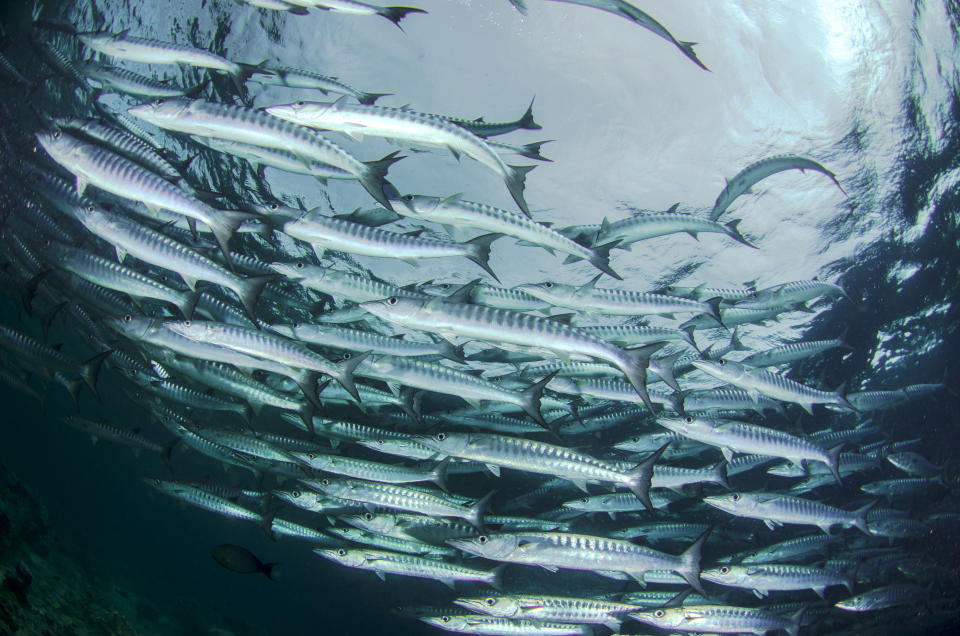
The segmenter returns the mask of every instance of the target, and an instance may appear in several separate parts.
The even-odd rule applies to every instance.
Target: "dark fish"
[[[279,572],[278,563],[264,563],[248,550],[240,546],[229,544],[222,544],[212,548],[211,555],[216,562],[225,568],[235,572],[245,574],[262,573],[268,578],[274,581],[278,580]]]

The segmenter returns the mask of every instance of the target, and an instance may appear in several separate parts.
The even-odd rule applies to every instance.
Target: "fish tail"
[[[174,449],[180,441],[180,438],[176,438],[172,441],[163,447],[160,454],[162,460],[172,474],[173,470],[171,456]]]
[[[266,285],[270,282],[282,277],[276,274],[268,274],[259,276],[249,277],[241,280],[234,291],[237,293],[245,312],[253,324],[259,328],[259,324],[256,318],[255,308],[258,299]]]
[[[595,267],[604,273],[618,280],[623,280],[619,274],[611,268],[609,261],[610,257],[610,251],[621,242],[617,240],[601,246],[596,246],[591,249],[591,256],[588,261]]]
[[[678,41],[677,44],[680,49],[684,54],[686,56],[698,66],[704,70],[710,71],[697,56],[693,48],[699,43],[695,42],[686,42]]]
[[[467,245],[471,246],[471,253],[464,255],[470,260],[477,264],[494,278],[500,284],[500,280],[491,268],[489,262],[491,247],[492,242],[504,235],[497,233],[490,233],[474,238],[467,242]]]
[[[316,410],[313,404],[309,401],[305,401],[298,407],[297,412],[307,431],[313,432],[313,419],[315,411]]]
[[[388,198],[394,193],[398,192],[395,187],[386,180],[387,173],[391,165],[404,158],[397,150],[378,160],[365,162],[366,169],[359,179],[361,184],[379,204],[389,210],[394,211]]]
[[[490,580],[486,581],[488,585],[489,585],[499,592],[503,592],[502,580],[502,576],[507,564],[504,563],[499,565],[490,571]]]
[[[431,481],[439,487],[443,492],[448,492],[446,481],[449,464],[452,458],[448,456],[441,461],[437,465],[431,473]]]
[[[80,407],[79,402],[79,395],[84,384],[83,380],[79,378],[72,380],[64,378],[65,386],[66,389],[70,395],[75,406],[79,410]]]
[[[692,346],[698,353],[702,355],[702,351],[696,343],[694,338],[695,326],[693,325],[688,325],[682,329],[688,336],[683,340]]]
[[[685,353],[683,350],[674,354],[653,360],[655,368],[652,368],[668,386],[675,391],[680,392],[682,391],[675,378],[674,372],[675,364]]]
[[[98,400],[100,399],[96,388],[97,380],[103,361],[112,353],[113,349],[109,349],[98,354],[87,360],[81,365],[80,376],[85,384],[89,387],[91,391]]]
[[[319,392],[322,388],[318,389],[317,382],[320,376],[318,372],[310,370],[304,369],[298,372],[294,380],[300,388],[307,400],[317,408],[322,408],[319,399]],[[307,429],[311,434],[315,434],[312,418],[307,424]]]
[[[559,371],[554,371],[537,382],[531,385],[521,393],[522,402],[520,407],[538,424],[547,430],[551,430],[550,426],[545,420],[540,412],[541,400],[543,391],[546,386],[556,375]]]
[[[505,180],[508,189],[513,199],[528,218],[532,218],[530,214],[528,206],[523,196],[526,174],[537,166],[507,166],[508,170]]]
[[[440,354],[442,357],[461,364],[466,364],[466,360],[464,354],[464,345],[455,345],[445,339],[441,339],[437,344],[440,350]]]
[[[41,326],[43,338],[46,341],[48,337],[49,331],[53,321],[58,314],[69,304],[66,300],[64,302],[57,304],[41,316]]]
[[[538,130],[543,128],[535,122],[532,108],[535,100],[535,96],[531,101],[523,116],[518,121],[518,126],[523,129],[532,130]]]
[[[727,461],[722,460],[713,466],[714,477],[713,481],[727,490],[732,491],[731,487],[728,480],[727,469]]]
[[[391,93],[380,93],[362,92],[357,95],[358,103],[365,105],[373,105],[379,98],[391,95]]]
[[[743,344],[739,338],[738,331],[738,327],[735,327],[731,334],[730,341],[730,346],[736,351],[749,351],[750,349]]]
[[[873,501],[860,508],[855,511],[855,518],[854,525],[863,532],[869,535],[869,532],[866,519],[867,513],[875,506],[879,503],[879,500],[873,500]]]
[[[420,415],[420,411],[422,402],[422,392],[416,391],[408,388],[401,391],[399,397],[401,401],[401,408],[410,418],[416,422],[421,423],[422,419]]]
[[[243,222],[257,218],[256,216],[245,212],[235,211],[217,211],[216,215],[213,222],[210,226],[226,263],[228,267],[233,268],[230,256],[228,244],[234,233]]]
[[[20,295],[21,303],[25,312],[28,316],[32,316],[32,302],[40,285],[54,270],[51,268],[42,271],[30,278],[24,285]]]
[[[703,301],[709,308],[707,314],[721,325],[725,327],[721,319],[720,308],[722,301],[722,297],[717,296]]]
[[[692,545],[680,555],[682,565],[678,573],[690,584],[693,589],[702,595],[706,595],[700,579],[701,567],[700,565],[703,545],[711,534],[713,527],[711,526],[698,537]]]
[[[191,319],[199,299],[203,292],[201,291],[184,292],[181,301],[176,304],[183,317],[188,320]]]
[[[808,605],[804,605],[790,617],[790,625],[786,629],[789,636],[798,636],[800,629],[802,620],[804,615],[808,609]]]
[[[232,75],[236,80],[239,85],[247,81],[251,76],[255,74],[274,75],[275,73],[266,68],[266,65],[269,61],[269,59],[265,59],[256,64],[236,63],[240,70]]]
[[[622,350],[621,358],[618,365],[620,369],[650,411],[654,412],[653,406],[646,388],[646,374],[649,363],[650,356],[664,346],[666,342],[658,342],[634,349]]]
[[[340,384],[357,403],[361,402],[360,396],[354,383],[354,372],[356,369],[371,352],[368,351],[350,358],[342,362],[338,365],[339,373],[334,377]]]
[[[660,458],[669,445],[669,442],[662,446],[642,462],[628,472],[629,478],[626,484],[627,486],[641,502],[648,511],[653,512],[653,507],[649,496],[649,492],[655,464]]]
[[[838,485],[842,485],[841,478],[838,468],[839,464],[839,458],[840,452],[845,445],[845,443],[840,443],[827,451],[829,462],[828,460],[827,464],[837,484]]]
[[[269,579],[273,581],[278,581],[280,578],[280,574],[279,563],[265,563],[262,567],[262,573]]]
[[[555,140],[543,140],[545,141],[533,142],[521,146],[519,154],[522,156],[536,160],[547,162],[552,162],[552,160],[543,156],[540,151],[542,146]]]
[[[724,225],[726,226],[728,236],[741,243],[752,248],[757,249],[757,246],[749,242],[742,234],[739,230],[738,226],[742,219],[735,219]]]
[[[403,30],[399,22],[408,15],[412,13],[419,13],[426,14],[427,11],[417,8],[397,6],[389,6],[387,7],[383,7],[377,10],[377,14],[380,15],[389,20],[399,28]]]
[[[470,507],[470,511],[466,518],[466,520],[479,530],[483,534],[486,530],[483,521],[491,500],[496,491],[490,491],[490,492]]]

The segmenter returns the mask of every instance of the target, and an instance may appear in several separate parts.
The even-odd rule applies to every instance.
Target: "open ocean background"
[[[207,48],[236,61],[263,61],[326,73],[365,90],[393,93],[377,105],[410,105],[418,111],[504,122],[518,117],[532,98],[539,130],[516,133],[511,143],[555,139],[542,150],[554,163],[540,165],[527,179],[526,195],[536,218],[562,226],[626,217],[633,209],[706,212],[730,176],[772,153],[812,156],[835,172],[848,197],[820,174],[791,171],[767,179],[735,202],[726,218],[743,218],[739,229],[760,248],[754,251],[717,235],[674,235],[637,243],[630,252],[617,251],[614,264],[625,280],[607,286],[647,291],[667,284],[733,286],[755,279],[759,287],[813,277],[841,283],[857,304],[839,301],[815,314],[793,314],[758,337],[743,328],[743,343],[758,349],[789,340],[839,337],[843,333],[854,352],[809,360],[798,376],[825,387],[871,390],[942,381],[955,390],[960,346],[960,5],[955,1],[860,0],[635,2],[681,39],[699,42],[696,51],[712,72],[700,70],[666,42],[614,15],[566,4],[529,0],[529,16],[522,16],[505,0],[419,0],[409,3],[429,12],[405,19],[402,32],[385,20],[317,12],[307,16],[279,15],[228,0],[45,1],[43,16],[67,19],[82,30],[120,31]],[[237,634],[437,634],[433,628],[386,613],[394,605],[450,602],[456,595],[435,582],[388,577],[388,583],[315,557],[293,540],[270,541],[259,528],[182,506],[145,486],[138,477],[169,475],[159,459],[102,443],[94,445],[58,420],[76,411],[66,392],[52,386],[45,406],[0,385],[0,462],[37,494],[62,545],[123,595],[139,598],[164,626],[216,625]],[[465,199],[514,207],[497,176],[476,163],[440,152],[414,155],[389,171],[401,191],[440,195],[463,191]],[[960,438],[957,393],[942,391],[884,413],[882,423],[893,439],[923,438],[919,452],[935,463],[956,462]],[[562,259],[503,240],[495,243],[491,264],[506,286],[552,279],[585,283],[595,274],[589,264],[559,265]],[[315,180],[267,170],[272,192],[343,213],[370,203],[354,183],[332,181],[324,193]],[[87,391],[81,398],[82,414],[158,433],[144,411],[122,394],[112,370],[103,373],[98,404]],[[461,265],[451,274],[446,260],[415,267],[392,260],[358,259],[378,275],[400,285],[431,279],[466,282],[480,271]],[[281,582],[235,575],[208,557],[213,544],[245,545],[263,560],[282,563]],[[7,2],[0,11],[9,43],[3,53],[29,77],[46,74],[18,30],[29,22],[30,3]],[[173,453],[178,478],[197,477],[250,485],[249,474],[221,469],[179,450]],[[917,549],[960,571],[960,532],[943,525]],[[28,99],[51,114],[68,115],[78,99],[67,84],[52,80]],[[914,503],[920,510],[959,512],[956,470],[947,470],[948,492]],[[0,322],[39,335],[39,322],[22,315],[14,292],[0,302]],[[898,626],[892,633],[945,633],[960,626],[956,593],[953,618]],[[280,87],[250,88],[257,106],[293,101],[308,93]],[[378,158],[395,147],[377,138],[358,144],[338,135],[336,141],[365,160]],[[49,338],[76,352],[87,351],[58,320]],[[0,97],[9,106],[24,99],[23,90],[6,83]],[[171,67],[167,75],[185,83],[198,75]],[[56,37],[79,58],[84,50],[68,36]],[[817,430],[825,410],[804,424]]]

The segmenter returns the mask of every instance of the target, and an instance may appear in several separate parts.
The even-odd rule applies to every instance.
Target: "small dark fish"
[[[264,563],[248,550],[240,546],[229,544],[222,544],[213,548],[211,555],[216,562],[225,568],[235,572],[244,574],[261,573],[275,582],[279,577],[278,563]]]

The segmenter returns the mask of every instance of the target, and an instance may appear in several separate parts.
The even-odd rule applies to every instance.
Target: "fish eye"
[[[308,458],[312,460],[315,459],[316,459],[317,455],[314,453],[308,453]]]
[[[386,301],[388,305],[396,305],[398,302],[398,298],[394,296],[387,299],[387,301]]]
[[[726,566],[724,566],[719,569],[720,574],[725,575],[729,573],[730,572],[730,568]]]
[[[488,537],[484,535],[482,535],[477,538],[478,543],[482,545],[488,542]]]
[[[305,265],[304,264],[303,262],[297,262],[296,264],[296,268],[299,269],[303,269]]]
[[[330,481],[328,479],[324,479],[321,481],[321,485],[326,486],[330,485]]]
[[[740,500],[740,495],[736,493],[732,495],[732,500],[735,502]]]
[[[442,616],[441,619],[442,622],[446,623],[450,621],[452,619],[448,616]]]
[[[726,362],[724,359],[720,359],[718,362],[719,366],[724,366]]]
[[[366,521],[372,521],[374,517],[373,513],[367,512],[363,516]]]
[[[162,98],[158,98],[160,99],[155,100],[154,104],[157,106],[162,106],[165,102],[166,101]]]
[[[279,205],[276,203],[272,203],[274,204],[270,204],[269,208],[274,211],[278,210],[279,209]]]
[[[588,497],[584,497],[579,500],[584,503],[588,503],[589,502],[589,498]]]
[[[658,618],[661,618],[665,616],[665,611],[661,609],[659,609],[654,612],[654,616]]]
[[[439,441],[444,441],[446,438],[446,434],[444,433],[439,433],[436,435],[436,439]]]
[[[61,132],[59,131],[55,131],[52,136],[56,139],[59,139],[61,135]]]
[[[185,327],[190,327],[192,324],[190,320],[187,320],[183,323]]]
[[[163,482],[159,479],[154,479],[153,482],[155,486],[160,486],[162,483]]]
[[[295,323],[297,322],[291,324],[292,328],[296,329],[300,327],[300,323]]]
[[[495,599],[491,597],[484,600],[484,602],[487,606],[491,606],[495,605],[496,601]]]
[[[132,321],[134,317],[130,314],[125,314],[122,318],[124,322],[128,323]]]
[[[631,441],[635,443],[639,443],[640,439],[640,437],[638,436],[634,436]]]
[[[694,418],[693,417],[688,415],[684,418],[684,422],[689,424],[694,422]]]
[[[306,102],[304,101],[299,101],[294,105],[301,107],[305,106]]]
[[[553,283],[551,282],[545,282],[542,286],[548,289],[553,287]]]
[[[337,554],[340,556],[345,556],[346,554],[346,550],[342,549],[338,549]]]
[[[352,356],[352,354],[348,352],[342,355],[341,360],[349,360]]]
[[[90,212],[94,212],[95,209],[94,206],[91,205],[87,207],[87,211]]]
[[[296,490],[291,493],[294,498],[298,498],[301,497],[302,493],[300,491]]]

